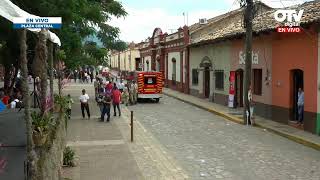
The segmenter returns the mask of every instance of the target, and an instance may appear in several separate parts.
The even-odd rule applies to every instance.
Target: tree
[[[0,64],[4,65],[5,70],[4,83],[4,87],[5,91],[7,94],[11,94],[15,80],[18,70],[18,69],[14,67],[19,67],[19,46],[17,46],[17,42],[19,42],[19,37],[17,32],[12,29],[12,26],[9,21],[1,17],[0,18],[1,29],[0,34],[0,41],[2,45],[0,49]]]
[[[107,57],[107,50],[103,48],[99,48],[95,42],[86,42],[84,46],[84,51],[87,56],[89,56],[88,59],[89,61],[85,64],[90,65],[92,65],[97,66],[101,64],[102,64],[106,63],[104,61],[106,55]]]
[[[62,50],[58,50],[56,53],[57,60],[58,60],[57,64],[58,80],[58,87],[59,95],[63,94],[62,93],[62,70],[63,70],[61,66],[62,62],[66,59],[66,55],[64,51]]]
[[[20,59],[21,63],[22,83],[22,89],[24,106],[24,110],[25,116],[24,116],[26,124],[27,142],[27,158],[28,166],[30,171],[26,174],[28,174],[28,179],[35,179],[37,169],[36,168],[36,164],[35,166],[37,160],[36,155],[34,148],[34,145],[32,137],[33,132],[32,129],[32,123],[30,115],[30,103],[29,90],[27,82],[28,76],[28,70],[27,63],[28,65],[27,54],[26,34],[26,30],[25,29],[20,32]]]

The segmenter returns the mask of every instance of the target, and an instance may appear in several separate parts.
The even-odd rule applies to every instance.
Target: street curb
[[[258,123],[255,123],[255,126],[260,128],[265,129],[273,133],[286,138],[295,142],[314,149],[320,151],[320,144],[315,143],[300,137],[289,134],[263,125]],[[190,104],[199,108],[207,111],[217,115],[231,121],[235,122],[239,124],[244,124],[243,120],[241,119],[217,110],[212,108],[205,107],[192,102],[181,98],[171,94],[164,92],[162,93],[168,96],[184,102]]]

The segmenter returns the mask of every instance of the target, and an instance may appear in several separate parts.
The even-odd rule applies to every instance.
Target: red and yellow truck
[[[162,96],[163,80],[163,76],[161,72],[149,71],[137,71],[135,74],[136,77],[133,79],[136,79],[138,87],[138,99],[155,99],[157,103],[158,102]]]

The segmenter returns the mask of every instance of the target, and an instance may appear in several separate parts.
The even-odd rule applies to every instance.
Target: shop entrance
[[[205,98],[209,98],[210,94],[210,71],[209,67],[206,67],[204,71],[204,92]]]
[[[297,104],[298,100],[298,89],[300,88],[304,89],[304,84],[303,71],[299,69],[295,69],[291,70],[291,106],[290,119],[293,120],[297,120],[298,118],[298,108]]]
[[[243,77],[244,71],[242,69],[238,69],[236,72],[235,85],[235,104],[236,106],[234,107],[243,107]]]

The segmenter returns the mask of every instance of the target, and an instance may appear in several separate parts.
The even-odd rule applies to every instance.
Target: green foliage
[[[42,135],[48,132],[51,127],[52,127],[53,123],[53,118],[52,114],[42,114],[38,112],[33,111],[31,114],[32,122],[33,131],[38,134]]]
[[[107,50],[103,48],[99,48],[95,42],[86,42],[84,46],[84,50],[87,55],[89,63],[87,63],[93,65],[97,66],[104,63],[104,57],[107,56]]]
[[[54,94],[54,103],[59,106],[61,111],[64,112],[65,112],[65,111],[68,107],[68,97],[56,94]]]
[[[76,68],[77,66],[82,64],[93,65],[101,60],[101,58],[97,58],[106,52],[103,50],[98,50],[94,56],[87,57],[85,53],[83,42],[84,38],[90,35],[97,34],[99,38],[103,43],[107,49],[111,49],[115,47],[113,44],[117,41],[119,33],[119,29],[105,23],[113,16],[119,18],[128,15],[121,3],[115,0],[40,0],[42,1],[34,0],[10,0],[15,4],[26,11],[33,14],[44,17],[62,17],[62,29],[52,29],[59,37],[62,44],[61,49],[63,49],[66,55],[65,62],[66,66],[70,68]],[[0,17],[1,30],[0,33],[0,42],[3,41],[7,42],[10,50],[12,50],[11,57],[6,56],[5,58],[1,57],[0,58],[11,63],[16,60],[19,54],[15,50],[20,48],[17,44],[17,34],[13,38],[9,38],[15,32],[12,28],[12,24],[3,18]]]
[[[69,167],[74,167],[75,165],[74,161],[75,157],[75,151],[70,148],[71,147],[67,147],[64,149],[63,156],[63,165],[65,165]]]
[[[66,58],[66,54],[64,50],[61,50],[57,51],[57,56],[58,60],[64,61]]]

